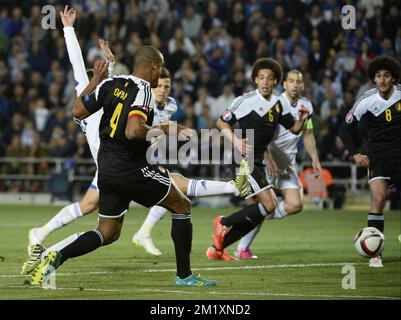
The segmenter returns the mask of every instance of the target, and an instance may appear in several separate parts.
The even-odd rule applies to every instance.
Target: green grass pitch
[[[173,288],[172,283],[175,273],[175,261],[172,241],[170,237],[170,217],[166,216],[153,230],[154,244],[164,253],[159,257],[151,257],[141,248],[134,247],[131,242],[132,235],[139,227],[147,213],[145,208],[131,208],[126,216],[121,236],[117,242],[87,255],[70,260],[57,270],[55,290],[24,286],[24,281],[30,278],[19,276],[20,267],[26,258],[27,233],[31,227],[43,224],[60,209],[53,206],[16,206],[0,205],[0,299],[80,299],[213,300],[233,299],[237,300],[278,299],[400,299],[400,245],[398,238],[400,231],[400,212],[385,212],[385,233],[384,268],[374,269],[367,266],[368,260],[357,255],[353,247],[353,238],[359,229],[366,226],[367,211],[315,211],[307,210],[300,214],[280,220],[266,221],[253,245],[254,253],[260,256],[258,260],[229,262],[208,261],[205,256],[206,248],[211,244],[212,220],[216,215],[227,215],[236,209],[218,209],[192,208],[193,233],[192,270],[205,277],[217,280],[219,286],[210,288]],[[97,214],[91,214],[54,233],[47,238],[45,245],[50,245],[73,233],[92,229],[96,225]],[[350,263],[355,269],[355,289],[342,288],[343,278],[350,274],[342,273],[344,265]],[[229,249],[229,253],[233,254],[234,244]]]

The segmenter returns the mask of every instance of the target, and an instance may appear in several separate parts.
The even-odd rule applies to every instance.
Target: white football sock
[[[77,202],[63,208],[50,220],[43,226],[36,230],[36,234],[44,239],[47,235],[56,230],[64,226],[69,224],[78,218],[82,217],[82,213],[78,202]]]
[[[279,203],[274,212],[270,214],[265,218],[266,220],[275,219],[279,219],[283,218],[289,214],[285,211],[284,204],[286,202],[282,201],[279,201]]]
[[[232,182],[226,182],[209,180],[205,180],[189,179],[187,192],[187,196],[199,197],[202,196],[208,196],[226,194],[234,194],[238,196],[239,192]]]
[[[50,251],[59,251],[67,246],[73,242],[80,236],[84,233],[76,233],[62,240],[50,247],[45,250],[41,255],[41,260],[42,260],[47,256]]]
[[[155,205],[150,210],[146,218],[141,227],[138,231],[137,233],[141,234],[143,236],[150,236],[151,231],[156,224],[163,218],[168,211],[168,210],[163,207]]]
[[[252,230],[244,236],[241,239],[237,247],[238,252],[239,251],[243,249],[246,249],[250,247],[253,241],[260,229],[262,224],[260,224],[257,226]]]

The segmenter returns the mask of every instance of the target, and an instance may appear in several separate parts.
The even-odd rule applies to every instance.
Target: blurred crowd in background
[[[321,0],[276,0],[254,1],[222,0],[208,1],[152,0],[136,1],[108,0],[34,1],[1,1],[0,12],[0,156],[25,157],[63,157],[85,159],[91,157],[84,135],[71,117],[71,105],[75,96],[73,75],[65,44],[59,12],[67,4],[78,10],[75,29],[87,68],[91,68],[95,60],[103,58],[98,42],[99,37],[108,40],[116,62],[114,74],[129,74],[132,70],[133,53],[141,46],[149,44],[157,48],[164,54],[166,65],[173,75],[171,96],[178,102],[179,109],[173,119],[189,127],[197,129],[214,128],[216,120],[237,96],[254,89],[250,76],[252,64],[260,57],[270,57],[278,60],[286,71],[295,68],[303,72],[305,85],[304,95],[313,102],[314,110],[313,121],[320,161],[350,160],[337,134],[345,114],[362,93],[372,87],[365,72],[365,65],[378,54],[401,58],[401,13],[396,0]],[[42,29],[42,6],[49,4],[56,7],[57,17],[56,29]],[[348,30],[342,28],[341,8],[349,3],[356,8],[356,28]],[[29,167],[9,164],[0,168],[3,173],[45,172],[49,168],[44,164]],[[299,160],[307,159],[300,144]],[[276,89],[279,93],[283,88],[279,85]]]

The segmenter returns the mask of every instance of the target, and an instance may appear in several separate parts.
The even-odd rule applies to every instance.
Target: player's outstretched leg
[[[84,233],[76,233],[62,240],[50,247],[46,249],[43,245],[37,244],[33,246],[31,254],[22,266],[21,275],[27,275],[33,272],[35,268],[39,265],[40,262],[44,260],[50,251],[59,251],[68,245],[76,240],[79,236]]]
[[[87,190],[87,191],[83,199],[79,202],[74,203],[63,208],[52,218],[44,225],[40,227],[30,229],[28,237],[29,238],[28,249],[28,254],[31,254],[31,247],[37,244],[42,244],[47,236],[51,233],[67,225],[83,216],[92,212],[97,209],[99,200],[99,192],[95,188],[91,188]]]
[[[31,285],[40,285],[47,279],[49,275],[67,260],[76,257],[92,252],[101,246],[110,244],[118,239],[120,234],[124,215],[114,218],[109,218],[99,217],[98,225],[97,228],[84,233],[71,243],[59,251],[51,251],[32,273]]]
[[[228,194],[232,194],[236,196],[245,197],[251,193],[251,186],[249,182],[250,171],[248,163],[246,160],[242,160],[236,176],[234,180],[226,182],[221,181],[207,180],[189,179],[177,173],[172,173],[171,176],[179,189],[189,197],[198,197],[219,195]]]
[[[172,173],[171,177],[179,189],[188,196],[199,197],[226,194],[233,194],[237,196],[246,197],[251,193],[251,187],[249,181],[250,172],[248,163],[246,160],[242,160],[237,174],[235,180],[227,182],[208,180],[189,179],[177,173]],[[133,236],[132,240],[135,245],[143,247],[149,254],[157,256],[161,255],[160,249],[156,248],[151,238],[151,232],[153,228],[164,216],[168,212],[165,208],[158,206],[153,206],[141,227]]]
[[[31,249],[31,253],[28,259],[24,262],[21,270],[20,275],[27,275],[34,271],[37,268],[41,261],[41,256],[45,249],[41,244],[35,244]]]

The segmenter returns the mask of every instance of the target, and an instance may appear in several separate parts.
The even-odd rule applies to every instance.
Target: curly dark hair
[[[255,83],[255,80],[260,69],[268,69],[272,71],[277,81],[277,83],[281,83],[283,75],[283,71],[281,66],[275,59],[269,58],[259,58],[254,64],[252,68],[251,78]]]
[[[401,79],[401,66],[399,62],[395,58],[387,56],[381,56],[375,58],[371,61],[367,67],[367,72],[368,76],[372,82],[374,82],[375,74],[380,70],[384,70],[389,71],[392,75],[393,78],[395,78],[395,83],[399,83]]]

